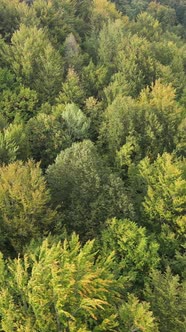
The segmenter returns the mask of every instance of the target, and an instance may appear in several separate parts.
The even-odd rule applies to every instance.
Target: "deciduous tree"
[[[34,164],[31,160],[24,164],[20,160],[6,166],[1,166],[0,171],[0,225],[1,231],[4,235],[4,239],[13,249],[15,253],[21,253],[24,245],[29,243],[32,238],[38,238],[43,236],[53,228],[55,228],[56,213],[50,209],[49,205],[50,201],[50,195],[40,168],[38,164]],[[3,245],[1,250],[4,250]]]
[[[60,89],[61,84],[63,77],[63,68],[61,56],[57,50],[55,50],[45,33],[41,28],[37,28],[36,26],[28,27],[22,24],[20,27],[20,29],[15,32],[11,40],[10,53],[10,63],[14,71],[22,80],[23,84],[37,91],[42,101],[46,101],[55,97],[58,93]]]

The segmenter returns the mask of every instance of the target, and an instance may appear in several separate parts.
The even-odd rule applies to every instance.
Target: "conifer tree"
[[[168,331],[177,332],[182,332],[185,330],[186,324],[185,314],[186,310],[186,294],[185,283],[181,283],[178,275],[174,276],[171,271],[168,267],[164,274],[159,271],[154,271],[151,275],[151,283],[146,288],[145,295],[146,299],[150,302],[150,306],[158,323],[159,329],[160,332],[170,332]]]
[[[66,331],[74,332],[97,331],[101,332],[106,330],[111,332],[118,324],[116,319],[117,315],[114,307],[117,297],[117,292],[112,290],[117,287],[112,273],[108,270],[112,262],[112,258],[108,257],[103,265],[96,261],[96,253],[93,247],[93,241],[89,241],[82,247],[77,237],[74,233],[68,242],[66,239],[63,243],[52,241],[49,239],[44,240],[41,245],[33,250],[32,245],[22,259],[20,257],[5,264],[0,256],[0,329],[6,332],[11,332],[14,328],[18,331],[37,332],[35,331],[46,332]]]

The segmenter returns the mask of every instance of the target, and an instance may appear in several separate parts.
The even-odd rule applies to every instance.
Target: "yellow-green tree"
[[[56,213],[50,209],[49,204],[50,200],[50,196],[49,192],[46,188],[45,180],[40,169],[39,164],[35,164],[32,160],[24,164],[21,160],[0,168],[0,225],[2,240],[8,244],[4,248],[3,241],[1,250],[6,250],[10,246],[13,250],[14,253],[22,252],[23,247],[33,238],[37,238],[41,237],[51,230],[51,227],[55,227]]]
[[[79,105],[79,106],[83,104],[85,98],[85,94],[83,90],[81,82],[80,82],[78,74],[75,72],[73,68],[69,68],[67,75],[66,80],[62,85],[62,88],[60,92],[58,97],[56,99],[57,103],[74,103]]]
[[[147,230],[143,227],[138,227],[137,224],[129,220],[119,220],[115,218],[108,221],[105,228],[102,232],[101,236],[98,242],[98,246],[100,249],[100,253],[104,260],[107,256],[114,251],[114,256],[113,271],[117,280],[122,280],[125,284],[125,288],[129,290],[131,289],[138,292],[144,286],[144,282],[148,279],[149,273],[152,269],[157,267],[159,263],[159,257],[158,252],[159,246],[157,242],[147,235]]]
[[[162,156],[158,156],[157,160],[151,164],[148,158],[146,158],[139,164],[140,173],[144,182],[146,187],[146,194],[144,194],[144,198],[142,203],[142,217],[141,217],[151,231],[155,233],[160,244],[160,252],[162,259],[162,264],[171,264],[177,249],[180,253],[184,252],[182,246],[185,242],[186,220],[185,212],[186,200],[186,190],[185,167],[185,161],[178,160],[168,153],[164,153]]]
[[[173,156],[165,152],[162,156],[158,156],[157,160],[151,165],[150,162],[147,158],[142,161],[140,165],[140,170],[141,174],[144,178],[147,184],[147,193],[145,197],[143,205],[145,214],[150,221],[156,224],[161,228],[164,225],[168,225],[172,231],[173,231],[178,235],[183,235],[186,230],[186,218],[185,214],[186,194],[186,181],[184,171],[184,161],[174,160]]]
[[[9,332],[14,330],[18,331],[37,332],[49,332],[63,331],[65,332],[114,331],[118,324],[116,311],[114,307],[118,296],[116,289],[116,285],[113,274],[109,272],[109,267],[112,262],[111,257],[108,257],[102,265],[96,259],[97,252],[93,248],[93,241],[89,241],[82,247],[77,237],[74,233],[69,241],[57,242],[46,239],[39,247],[34,250],[30,249],[21,260],[20,258],[8,262],[6,266],[0,256],[0,329],[6,332]]]
[[[144,301],[140,303],[139,299],[132,294],[129,294],[128,297],[127,301],[119,308],[119,320],[120,318],[119,332],[131,332],[135,331],[152,332],[157,332],[159,331],[157,322],[156,321],[152,311],[150,309],[150,305],[149,303]]]
[[[13,123],[8,126],[6,128],[6,126],[0,130],[0,165],[15,161],[17,159],[19,159],[26,160],[28,156],[28,149],[27,139],[23,124],[22,123],[16,124],[17,123]]]
[[[152,160],[156,158],[158,153],[171,152],[176,148],[176,140],[182,139],[178,134],[178,129],[184,115],[183,110],[175,100],[175,91],[172,86],[163,84],[158,80],[149,88],[143,89],[138,99],[133,99],[122,94],[120,90],[104,112],[102,125],[100,129],[100,142],[108,149],[110,157],[120,159],[122,164],[122,154],[131,157],[131,161],[136,161],[148,155]],[[125,161],[129,164],[131,162]]]
[[[9,58],[10,64],[13,70],[18,77],[21,77],[22,82],[26,85],[37,91],[41,99],[45,101],[54,98],[59,92],[63,76],[63,68],[62,61],[61,57],[59,53],[53,46],[47,37],[44,31],[36,26],[28,27],[22,24],[19,29],[13,35],[11,40],[11,44],[9,52],[10,53]]]

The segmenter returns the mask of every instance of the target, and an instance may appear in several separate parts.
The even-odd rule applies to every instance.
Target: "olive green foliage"
[[[3,115],[10,121],[14,120],[17,117],[26,121],[27,120],[36,114],[37,110],[38,99],[37,94],[35,91],[25,87],[23,86],[19,86],[21,87],[17,90],[12,92],[12,91],[8,89],[3,91],[0,102],[0,107]]]
[[[62,119],[58,118],[53,114],[47,114],[40,112],[37,116],[30,119],[27,124],[25,129],[28,141],[29,151],[29,155],[36,161],[41,161],[41,166],[45,168],[51,163],[53,162],[57,155],[61,150],[63,148],[67,147],[68,140],[63,129]]]
[[[28,146],[27,137],[22,123],[16,124],[18,123],[13,123],[8,126],[3,127],[1,131],[0,132],[0,164],[7,164],[16,160],[17,159],[25,160],[28,156]]]
[[[12,35],[17,28],[18,30],[20,19],[20,17],[19,12],[17,8],[18,1],[16,0],[12,0],[8,1],[4,0],[1,0],[0,3],[0,20],[1,24],[0,29],[0,34],[6,41],[10,41]]]
[[[73,69],[69,69],[66,80],[62,85],[62,90],[56,100],[59,104],[62,103],[75,103],[79,105],[80,105],[83,103],[84,99],[84,92],[81,86],[78,75],[77,74]]]
[[[152,2],[151,1],[147,9],[148,13],[150,13],[153,17],[157,19],[159,23],[160,23],[163,30],[170,29],[171,31],[174,25],[175,27],[176,19],[176,14],[175,9],[167,6],[160,3]]]
[[[85,112],[90,122],[89,132],[89,136],[91,140],[96,141],[98,137],[101,124],[103,111],[102,110],[102,103],[98,101],[99,100],[93,97],[91,97],[86,99]]]
[[[69,148],[59,154],[56,159],[55,163],[47,168],[47,179],[52,196],[52,201],[55,207],[59,205],[67,228],[69,229],[74,228],[84,239],[88,236],[93,236],[99,229],[101,222],[114,215],[128,217],[133,215],[133,210],[132,205],[123,188],[123,184],[120,178],[117,178],[114,174],[110,174],[109,170],[105,167],[92,142],[87,139],[80,143],[74,143],[71,148]]]
[[[9,70],[6,68],[0,68],[0,93],[1,93],[5,90],[11,89],[9,90],[15,89],[17,84],[15,75]]]
[[[39,164],[35,164],[31,161],[24,164],[21,160],[0,168],[0,225],[1,231],[4,235],[4,238],[17,253],[22,251],[24,245],[30,241],[34,236],[36,238],[50,231],[51,226],[55,221],[56,213],[50,209],[48,205],[50,201],[50,196],[49,192],[46,188],[45,180],[41,173],[39,166]],[[2,247],[1,250],[7,249]]]
[[[23,257],[9,261],[5,264],[1,255],[0,260],[0,314],[2,318],[0,323],[1,329],[8,332],[14,328],[21,331],[69,331],[73,332],[78,331],[91,331],[95,332],[112,331],[132,331],[137,328],[142,328],[143,331],[158,331],[151,311],[147,302],[139,302],[138,298],[132,295],[127,297],[127,301],[122,300],[120,296],[121,285],[115,279],[113,273],[109,270],[113,263],[113,259],[110,255],[103,261],[99,259],[93,246],[95,242],[91,241],[86,242],[82,247],[77,237],[74,233],[68,241],[58,242],[50,238],[46,239],[33,251],[32,245]]]
[[[184,288],[186,273],[185,245],[186,219],[186,15],[185,0],[0,0],[0,331],[5,332],[53,331],[64,332],[177,332],[185,331],[185,292]]]
[[[159,271],[154,271],[151,275],[151,280],[150,284],[146,287],[145,295],[146,299],[150,302],[151,309],[153,310],[154,314],[157,319],[159,327],[159,331],[166,332],[171,331],[180,332],[184,330],[186,326],[185,314],[186,310],[186,294],[185,283],[181,283],[178,274],[174,276],[171,272],[170,268],[167,268],[166,272],[162,273]]]

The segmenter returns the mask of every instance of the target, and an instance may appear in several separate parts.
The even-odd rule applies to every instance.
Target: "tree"
[[[175,146],[175,142],[174,141],[177,134],[178,128],[183,116],[183,110],[176,101],[176,92],[171,84],[164,84],[158,79],[152,87],[146,89],[141,92],[139,104],[141,108],[148,109],[148,105],[150,106],[148,111],[144,112],[146,116],[147,120],[147,131],[143,138],[141,142],[144,147],[146,139],[148,146],[152,146],[151,150],[151,154],[156,151],[155,157],[159,153],[161,154],[166,151],[170,153],[174,150]],[[164,135],[165,131],[168,134]]]
[[[117,11],[115,5],[106,0],[100,0],[102,1],[95,0],[93,1],[92,16],[92,24],[97,32],[100,30],[103,24],[104,23],[109,21],[110,20],[114,20],[121,17],[120,13]]]
[[[69,241],[57,242],[46,239],[33,251],[32,246],[21,260],[21,258],[9,261],[6,266],[0,256],[0,314],[1,318],[0,327],[3,331],[7,332],[16,328],[17,331],[40,331],[45,332],[64,331],[75,332],[87,331],[102,332],[106,330],[111,332],[118,324],[116,319],[117,315],[115,309],[114,304],[117,298],[117,292],[112,292],[116,285],[113,275],[108,269],[112,261],[110,256],[102,266],[96,258],[96,253],[93,247],[93,241],[89,241],[83,246],[81,246],[77,236],[73,234]]]
[[[84,140],[83,142],[75,143],[69,148],[63,151],[58,155],[54,164],[48,167],[47,172],[47,180],[52,196],[52,201],[55,206],[61,206],[62,219],[66,226],[68,231],[74,231],[78,232],[83,240],[94,236],[99,233],[101,225],[107,218],[116,216],[123,217],[128,217],[133,215],[133,209],[124,187],[122,180],[111,173],[98,154],[96,148],[92,142],[88,140]]]
[[[175,139],[176,145],[176,154],[178,157],[182,157],[185,158],[186,156],[186,118],[184,117],[180,124],[178,128],[178,131]]]
[[[0,23],[1,21],[0,30],[0,35],[6,40],[4,41],[10,42],[11,38],[11,37],[14,32],[19,26],[20,19],[19,12],[17,6],[19,2],[18,0],[10,0],[8,1],[4,0],[0,0]]]
[[[48,105],[43,105],[39,114],[35,117],[29,120],[26,126],[26,131],[29,144],[30,157],[37,161],[41,161],[41,165],[44,169],[50,164],[54,161],[58,153],[68,147],[70,147],[73,142],[81,140],[88,137],[89,120],[79,108],[74,104],[61,105],[57,105],[54,107],[49,106],[49,113],[47,109]]]
[[[160,252],[162,259],[162,264],[165,265],[170,264],[177,250],[181,252],[183,251],[182,246],[185,242],[186,219],[185,218],[185,189],[186,187],[184,171],[184,162],[174,159],[172,155],[165,153],[161,156],[158,156],[157,160],[152,165],[147,158],[140,163],[140,172],[146,184],[146,193],[142,202],[143,210],[143,219],[148,227],[152,231],[156,234],[157,239],[160,244]]]
[[[174,276],[171,272],[170,268],[167,268],[165,274],[155,270],[151,275],[151,282],[146,288],[145,294],[145,298],[150,302],[150,306],[156,319],[158,323],[159,329],[160,332],[180,332],[184,331],[186,325],[185,314],[186,307],[186,303],[185,294],[186,296],[185,288],[185,284],[180,282],[178,275]]]
[[[85,232],[85,228],[94,227],[93,225],[86,225],[87,221],[90,217],[90,211],[92,203],[98,195],[100,188],[101,179],[100,178],[102,170],[101,161],[97,154],[95,146],[89,141],[84,141],[80,143],[74,143],[71,148],[69,148],[59,154],[56,159],[55,164],[48,167],[47,174],[47,179],[52,195],[53,202],[56,206],[60,204],[63,212],[66,212],[67,226],[73,230]]]
[[[79,68],[81,64],[82,66],[82,56],[80,47],[73,33],[69,33],[66,38],[64,44],[64,57],[66,66],[67,66],[72,69],[73,68],[75,68],[77,71]]]
[[[90,122],[89,135],[90,139],[95,142],[97,139],[99,134],[99,130],[101,123],[103,114],[102,107],[102,102],[100,102],[96,99],[93,97],[91,97],[87,99],[86,100],[85,110],[84,111],[88,118]]]
[[[182,161],[174,160],[172,155],[165,153],[161,156],[158,156],[157,160],[151,165],[147,158],[141,162],[140,167],[140,171],[145,180],[147,184],[147,193],[143,204],[145,213],[150,220],[159,224],[156,226],[161,228],[163,224],[169,225],[172,230],[178,235],[184,234],[185,230],[185,195],[185,181],[184,170]]]
[[[65,126],[65,131],[70,138],[71,142],[78,141],[88,138],[88,131],[90,126],[90,122],[88,118],[86,116],[76,105],[72,103],[73,104],[67,104],[64,110],[61,115],[62,119],[65,121],[64,128]]]
[[[161,26],[158,20],[156,19],[148,13],[147,12],[143,12],[137,16],[136,21],[134,24],[131,28],[132,31],[138,34],[142,37],[145,37],[147,40],[152,41],[157,41],[161,38],[160,37],[162,34]]]
[[[34,16],[36,23],[37,21],[37,26],[42,27],[42,29],[47,30],[51,40],[53,44],[57,44],[60,47],[69,33],[75,32],[75,26],[77,19],[75,15],[76,5],[77,1],[71,0],[62,0],[64,1],[56,0],[49,1],[41,0],[34,0],[32,7],[32,20]]]
[[[62,119],[56,116],[51,112],[51,114],[46,114],[41,112],[35,117],[34,117],[28,121],[25,129],[28,141],[29,150],[29,154],[31,158],[38,162],[41,162],[41,166],[45,169],[47,166],[53,162],[59,152],[64,148],[68,147],[71,142],[63,128],[63,124]]]
[[[158,75],[157,65],[151,43],[142,35],[135,34],[135,30],[132,34],[132,27],[127,19],[113,21],[106,23],[100,32],[99,39],[99,45],[98,54],[100,58],[99,62],[100,62],[107,66],[110,70],[111,74],[113,74],[112,81],[113,81],[119,76],[121,85],[120,90],[124,84],[125,94],[135,97],[139,94],[142,89],[154,82]]]
[[[132,332],[136,331],[153,332],[159,332],[158,327],[154,317],[152,311],[150,311],[150,307],[149,303],[145,302],[140,302],[134,295],[130,294],[128,297],[128,301],[122,305],[119,309],[119,317],[121,322],[119,326],[119,331],[122,332]]]
[[[17,117],[21,120],[25,120],[26,121],[36,114],[38,106],[38,97],[36,91],[32,90],[21,85],[20,87],[13,91],[9,90],[10,89],[3,91],[3,92],[1,96],[0,105],[3,114],[8,121],[11,122]]]
[[[113,21],[111,20],[104,24],[104,25],[100,31],[98,40],[99,42],[98,54],[99,58],[99,63],[100,63],[114,70],[115,69],[113,68],[117,66],[117,53],[119,48],[121,48],[121,43],[123,42],[125,34],[126,34],[125,29],[127,29],[128,22],[126,19],[126,23],[123,19],[118,19]]]
[[[125,142],[126,137],[128,134],[132,126],[131,124],[132,120],[131,119],[135,105],[134,101],[130,98],[126,97],[123,97],[119,94],[114,100],[112,104],[108,106],[103,115],[103,120],[101,125],[99,138],[100,144],[104,146],[106,151],[108,151],[109,157],[114,161],[114,156],[116,152]]]
[[[150,0],[142,0],[138,1],[134,0],[112,0],[112,2],[114,2],[119,11],[120,11],[124,14],[130,17],[130,19],[132,19],[136,17],[137,15],[145,10],[149,1]]]
[[[15,32],[11,40],[10,53],[10,63],[15,74],[21,78],[24,85],[37,91],[42,101],[46,101],[55,97],[59,92],[61,84],[63,77],[63,71],[62,60],[59,52],[55,50],[51,43],[46,36],[45,32],[41,29],[37,28],[36,26],[28,27],[22,24],[20,27],[20,29]]]
[[[169,64],[168,66],[160,66],[160,69],[161,73],[160,77],[162,77],[162,82],[168,83],[172,85],[175,88],[176,92],[176,96],[178,100],[182,98],[183,95],[184,97],[184,91],[186,82],[185,75],[185,45],[183,44],[179,45],[178,43],[173,41],[172,43],[168,43],[167,47],[165,48],[165,52],[169,51],[167,62],[168,60]],[[162,52],[162,55],[166,56],[166,53]],[[160,48],[159,50],[159,54],[161,53]],[[160,47],[161,49],[161,44]]]
[[[104,86],[108,84],[110,78],[110,74],[108,68],[105,66],[101,65],[96,66],[93,62],[92,59],[88,65],[89,66],[84,66],[82,70],[82,84],[86,93],[86,96],[99,98],[100,101],[104,96],[103,92]]]
[[[29,243],[32,238],[39,238],[51,230],[51,227],[55,228],[56,212],[51,210],[49,206],[50,202],[50,195],[45,183],[45,181],[38,164],[34,164],[31,160],[24,164],[22,161],[17,161],[6,166],[0,166],[0,226],[2,234],[4,234],[4,241],[7,241],[8,245],[13,248],[13,253],[21,253],[24,245]],[[3,251],[4,249],[2,245],[1,250]]]
[[[72,69],[74,68],[70,68],[67,75],[66,80],[62,85],[62,89],[59,95],[56,99],[57,103],[66,103],[64,104],[70,103],[74,103],[80,106],[83,105],[85,96],[83,89],[80,82],[78,74]]]
[[[16,78],[14,74],[7,68],[0,68],[0,93],[1,93],[5,90],[14,90],[18,84],[16,81]]]
[[[133,99],[118,93],[114,99],[104,112],[102,124],[100,130],[100,142],[108,153],[113,162],[116,158],[118,164],[118,158],[122,165],[122,152],[124,156],[126,153],[130,153],[131,162],[137,162],[144,157],[147,156],[152,160],[156,159],[157,155],[166,151],[171,153],[176,147],[175,143],[179,125],[181,122],[184,115],[183,110],[178,104],[175,99],[175,91],[171,85],[164,85],[158,80],[149,88],[143,89],[138,99]],[[126,152],[131,149],[131,152]],[[167,135],[164,134],[166,131]]]
[[[23,124],[22,123],[18,124],[14,123],[8,126],[3,128],[0,132],[0,164],[7,164],[14,161],[18,159],[26,160],[28,156],[28,143]]]
[[[151,14],[150,15],[156,18],[161,24],[161,26],[164,31],[167,29],[172,29],[176,24],[176,13],[174,9],[168,6],[163,5],[159,3],[154,2],[150,2],[148,8],[147,7],[147,12]]]
[[[123,0],[127,2],[126,6],[123,7],[123,10],[129,18],[134,20],[139,15],[145,11],[150,0],[127,0]],[[120,2],[122,1],[120,0],[115,0]]]
[[[172,8],[174,8],[176,12],[176,16],[179,23],[183,25],[184,29],[185,27],[186,22],[185,19],[185,4],[184,0],[178,0],[180,1],[172,0],[171,1],[171,2],[168,0],[161,0],[160,3],[164,4],[162,5],[167,5],[171,7]]]
[[[127,289],[126,285],[128,284],[128,291],[130,290],[138,292],[143,288],[144,284],[148,279],[149,273],[152,269],[157,267],[159,263],[159,259],[158,250],[159,246],[157,242],[147,235],[146,229],[143,227],[138,227],[137,224],[129,220],[118,220],[114,218],[114,219],[108,221],[106,225],[108,227],[103,230],[98,244],[101,256],[105,258],[114,251],[114,260],[113,271],[117,280],[122,280],[125,285],[125,292]]]
[[[145,38],[136,34],[131,35],[131,31],[123,40],[122,47],[118,50],[117,57],[117,71],[121,72],[123,79],[125,85],[127,81],[127,94],[133,97],[137,97],[140,94],[141,90],[154,83],[157,77],[157,65],[151,47],[151,43]]]

